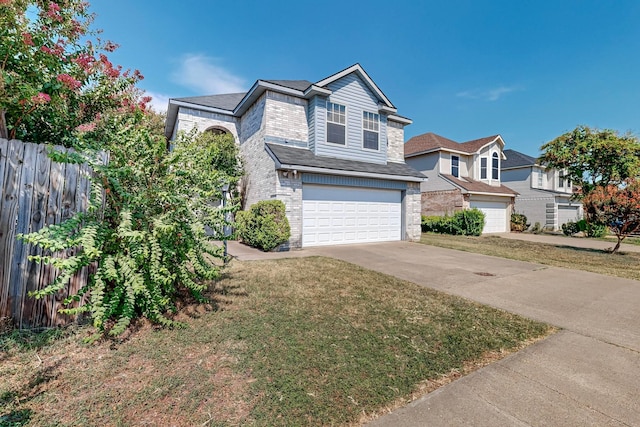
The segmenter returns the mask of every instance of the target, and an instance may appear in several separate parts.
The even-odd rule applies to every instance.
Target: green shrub
[[[595,222],[587,222],[584,218],[576,223],[578,230],[584,232],[587,237],[597,238],[604,237],[607,233],[607,226],[603,224]]]
[[[580,226],[579,224],[572,221],[569,221],[561,226],[564,235],[571,236],[581,231],[582,231]]]
[[[483,212],[476,208],[456,211],[452,216],[422,216],[421,228],[423,232],[432,232],[441,234],[462,235],[468,235],[479,236],[482,232],[484,225],[485,216]]]
[[[279,200],[269,200],[259,202],[251,206],[249,211],[236,212],[236,229],[238,237],[245,243],[250,246],[258,248],[264,251],[270,251],[289,240],[290,236],[290,227],[285,214],[285,206],[283,202]]]
[[[521,232],[527,229],[528,227],[527,221],[527,217],[523,214],[519,213],[513,213],[511,216],[511,228],[510,226],[511,231]]]
[[[442,234],[452,234],[451,229],[451,217],[447,216],[422,216],[421,226],[422,232],[432,232]]]

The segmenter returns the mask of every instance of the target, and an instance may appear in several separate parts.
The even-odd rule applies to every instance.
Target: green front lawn
[[[122,343],[104,342],[89,347],[79,343],[85,329],[37,335],[14,332],[0,336],[0,425],[192,425],[225,426],[357,425],[473,370],[553,332],[549,326],[425,288],[337,260],[315,257],[254,262],[233,262],[230,271],[211,294],[212,304],[184,306],[181,317],[190,327],[179,330],[156,329],[144,324]]]
[[[640,280],[640,253],[634,252],[623,252],[612,254],[607,251],[594,249],[577,248],[563,245],[555,245],[502,238],[495,236],[483,236],[477,237],[457,236],[423,233],[421,239],[421,243],[436,246],[488,255],[561,267],[581,270],[625,278]]]

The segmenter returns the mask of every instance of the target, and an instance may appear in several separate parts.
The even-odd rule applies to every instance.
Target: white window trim
[[[500,177],[501,173],[500,168],[500,154],[496,151],[494,151],[491,156],[491,176],[490,180],[493,181],[500,182]],[[493,163],[494,158],[497,158],[498,162],[497,169],[497,178],[494,178],[493,172],[494,168]]]
[[[483,157],[480,157],[479,168],[479,179],[484,181],[488,181],[489,179],[489,157],[485,156],[481,156]],[[485,178],[482,178],[482,160],[486,160],[485,171]]]
[[[542,189],[544,188],[544,177],[542,169],[538,169],[537,172],[537,188]]]
[[[325,143],[329,144],[335,147],[348,147],[348,107],[345,105],[337,102],[333,102],[328,99],[325,104],[325,111],[324,115],[325,121]],[[328,141],[328,123],[332,123],[340,125],[343,124],[333,121],[329,121],[327,117],[328,109],[328,105],[329,103],[345,107],[345,114],[344,112],[345,120],[344,126],[345,128],[345,143],[343,144]]]
[[[381,125],[380,114],[371,111],[363,110],[362,119],[361,145],[362,149],[367,151],[376,152],[380,152],[381,142]],[[369,129],[365,129],[364,124],[364,114],[366,113],[373,114],[377,116],[378,120],[378,128],[377,132],[378,136],[378,148],[376,149],[366,148],[364,145],[364,131],[366,130],[372,132],[376,132]]]
[[[451,155],[450,158],[450,174],[455,177],[458,178],[460,177],[460,156],[456,155]],[[453,172],[453,161],[454,157],[458,159],[458,167],[457,165],[458,172],[456,176]]]

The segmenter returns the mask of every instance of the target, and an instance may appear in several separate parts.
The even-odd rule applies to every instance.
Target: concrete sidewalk
[[[549,244],[559,246],[565,246],[581,248],[606,250],[611,249],[615,246],[617,239],[611,238],[606,241],[592,238],[578,237],[571,237],[563,235],[545,234],[519,233],[498,233],[493,235],[504,238],[534,242]],[[621,252],[640,252],[640,245],[626,244],[623,242],[619,250]]]

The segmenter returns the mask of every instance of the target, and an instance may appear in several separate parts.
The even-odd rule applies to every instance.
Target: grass
[[[234,261],[227,276],[217,283],[209,305],[185,305],[180,316],[190,325],[184,330],[158,330],[144,324],[122,342],[102,342],[88,347],[80,339],[91,332],[85,328],[36,335],[11,333],[0,336],[0,425],[187,425],[234,426],[357,425],[521,347],[553,331],[549,326],[441,293],[333,259],[317,257],[241,263]]]
[[[501,238],[497,236],[484,236],[476,237],[443,235],[424,233],[421,238],[421,243],[436,246],[517,260],[533,262],[559,267],[582,270],[591,272],[636,280],[640,280],[640,253],[634,252],[621,252],[614,254],[604,250],[579,248],[562,245],[556,245]]]

